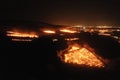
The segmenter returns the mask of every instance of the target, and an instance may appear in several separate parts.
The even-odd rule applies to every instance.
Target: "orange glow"
[[[67,33],[75,33],[78,32],[73,30],[67,29],[62,29],[59,31]]]
[[[66,38],[65,40],[69,41],[78,40],[80,39],[78,38]]]
[[[45,30],[42,32],[50,34],[54,34],[57,33],[53,30]]]
[[[30,39],[12,39],[12,41],[27,41],[28,42],[33,40]]]
[[[82,47],[76,44],[73,45],[68,47],[69,48],[59,52],[58,55],[63,62],[68,63],[76,64],[81,65],[92,67],[100,67],[98,68],[103,67],[104,67],[104,63],[102,62],[102,58],[97,55],[93,52],[84,47]]]
[[[34,32],[25,32],[13,31],[7,31],[7,36],[18,37],[25,37],[34,38],[38,38],[38,35]]]
[[[101,33],[110,32],[109,30],[103,29],[98,31]]]

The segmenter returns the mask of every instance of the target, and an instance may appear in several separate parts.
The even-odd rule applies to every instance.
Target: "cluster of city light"
[[[103,62],[102,63],[102,58],[94,53],[94,52],[89,51],[87,48],[81,47],[78,45],[73,45],[71,46],[67,49],[63,51],[60,51],[58,54],[58,55],[62,61],[66,62],[64,63],[69,63],[81,65],[92,67],[99,67],[100,68],[105,66]]]

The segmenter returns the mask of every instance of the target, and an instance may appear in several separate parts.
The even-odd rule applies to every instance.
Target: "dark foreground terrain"
[[[107,68],[103,69],[91,69],[82,67],[82,68],[77,66],[73,66],[61,62],[57,55],[57,51],[67,48],[67,42],[63,39],[65,38],[57,36],[58,40],[59,41],[55,42],[52,41],[53,37],[49,36],[44,36],[36,39],[31,42],[14,42],[12,41],[8,38],[4,36],[5,37],[1,37],[0,42],[0,49],[1,53],[0,60],[0,67],[1,65],[0,72],[0,80],[44,80],[54,80],[52,79],[61,80],[118,80],[120,79],[119,74],[120,70],[119,65],[120,67],[120,45],[117,41],[112,38],[103,36],[95,35],[91,35],[88,33],[81,33],[77,36],[81,39],[75,42],[82,43],[86,43],[96,50],[96,52],[104,58],[108,59],[110,60],[110,64],[107,65]]]

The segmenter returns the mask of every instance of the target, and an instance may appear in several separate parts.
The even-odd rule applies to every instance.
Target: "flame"
[[[25,37],[34,38],[38,38],[38,35],[34,32],[25,32],[13,31],[7,31],[7,36],[20,37]]]
[[[68,29],[60,29],[61,32],[70,33],[76,33],[77,31],[72,30]]]
[[[69,47],[68,48],[68,49],[61,51],[60,51],[58,55],[63,62],[68,63],[76,64],[83,65],[91,67],[100,67],[98,68],[103,67],[104,67],[104,63],[102,62],[102,58],[97,55],[93,52],[92,52],[86,48],[85,47],[81,47],[81,46],[74,44],[76,45],[73,45]]]
[[[50,34],[54,34],[57,33],[53,30],[45,30],[42,32]]]

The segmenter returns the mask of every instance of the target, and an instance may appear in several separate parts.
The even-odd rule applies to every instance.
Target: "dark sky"
[[[4,0],[0,1],[0,19],[17,19],[26,20],[43,21],[48,23],[57,24],[65,24],[72,25],[76,24],[87,25],[95,24],[100,25],[104,25],[108,24],[109,25],[120,24],[120,4],[119,0]]]

